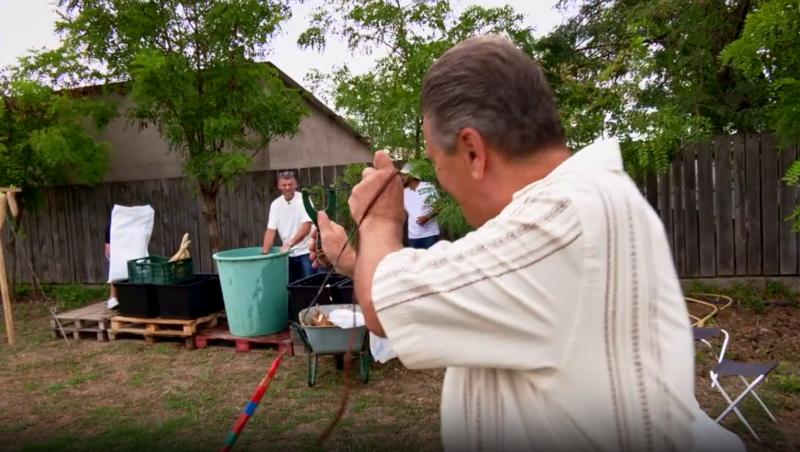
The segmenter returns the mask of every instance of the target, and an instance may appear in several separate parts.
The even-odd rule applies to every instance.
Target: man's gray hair
[[[293,171],[289,170],[284,170],[286,171],[279,171],[277,174],[277,178],[278,180],[283,179],[293,179],[297,182],[298,181],[297,177]]]
[[[465,40],[448,51],[434,63],[424,77],[422,89],[422,109],[436,144],[448,152],[455,152],[457,134],[465,127],[476,128],[485,140],[509,158],[521,158],[548,147],[565,145],[565,137],[553,94],[538,64],[508,40],[495,34]]]

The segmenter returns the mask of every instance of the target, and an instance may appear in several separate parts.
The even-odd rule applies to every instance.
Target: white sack
[[[110,249],[109,282],[128,278],[127,261],[149,256],[148,247],[154,223],[154,210],[150,205],[138,206],[123,206],[114,204],[111,216]]]

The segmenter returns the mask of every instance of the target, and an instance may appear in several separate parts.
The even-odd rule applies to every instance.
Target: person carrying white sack
[[[402,248],[404,214],[402,184],[388,152],[376,152],[373,168],[365,169],[348,202],[354,220],[359,226],[359,253],[346,245],[346,232],[321,212],[317,218],[324,252],[340,273],[354,276],[355,296],[370,332],[387,337],[402,363],[410,369],[446,367],[441,400],[441,433],[445,451],[493,450],[530,451],[744,450],[742,440],[706,418],[694,399],[694,351],[691,327],[662,223],[624,170],[617,140],[600,140],[574,154],[568,150],[555,99],[539,65],[505,38],[488,36],[465,40],[437,59],[424,77],[422,89],[423,130],[427,152],[442,188],[454,197],[474,231],[453,242],[442,241],[427,250]]]
[[[107,308],[114,309],[118,304],[113,286],[114,281],[129,279],[127,261],[149,256],[148,247],[154,223],[154,210],[150,205],[136,206],[123,206],[115,204],[112,210],[106,249],[106,256],[109,260],[109,271],[108,282],[111,286],[111,295],[107,302]]]

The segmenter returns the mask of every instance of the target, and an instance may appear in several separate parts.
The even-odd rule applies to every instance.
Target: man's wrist
[[[386,219],[375,218],[365,220],[361,225],[359,232],[359,241],[361,245],[372,246],[381,244],[398,245],[402,248],[403,224],[398,222]]]
[[[401,235],[403,227],[404,220],[398,221],[386,218],[376,217],[366,217],[361,223],[359,229],[360,233],[367,231],[371,232],[388,232],[386,233],[394,232],[399,230]]]

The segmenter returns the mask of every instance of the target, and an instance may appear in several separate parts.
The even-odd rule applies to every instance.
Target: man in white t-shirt
[[[311,220],[304,209],[301,196],[296,193],[298,185],[295,175],[290,171],[279,172],[277,186],[282,195],[273,201],[270,205],[267,228],[264,235],[262,253],[269,254],[275,240],[276,232],[280,237],[282,243],[281,252],[289,252],[289,283],[309,276],[314,272],[309,257],[309,250],[304,245],[311,229]]]
[[[404,187],[404,207],[407,214],[408,246],[417,249],[427,249],[440,240],[440,230],[430,201],[435,195],[435,188],[432,184],[422,181],[414,174],[412,164],[406,163],[401,170],[401,175]]]

